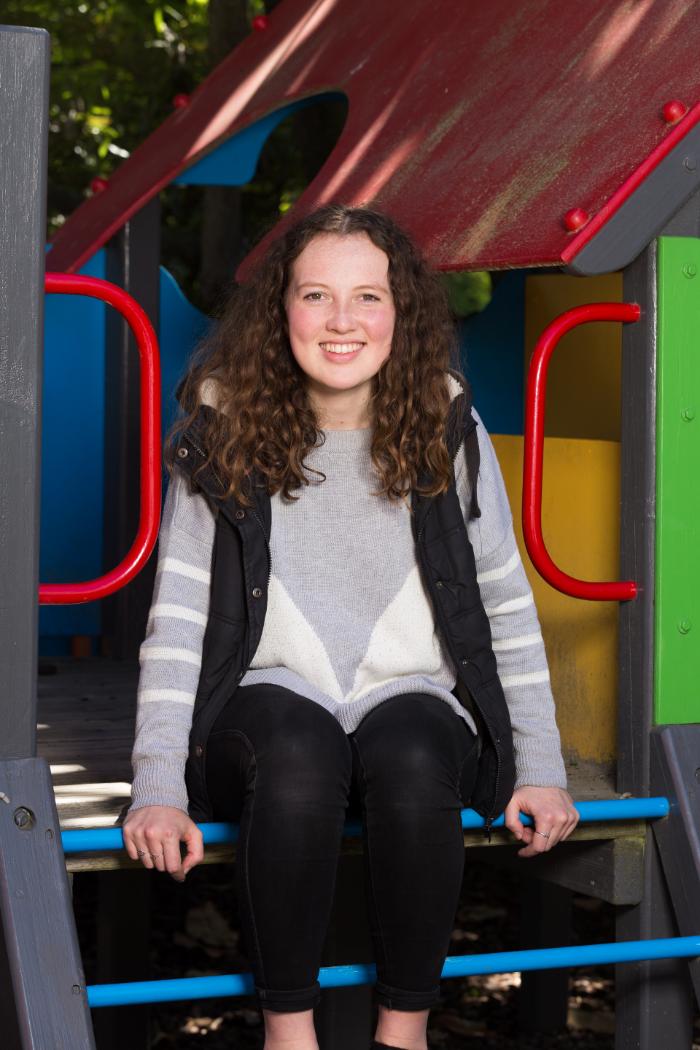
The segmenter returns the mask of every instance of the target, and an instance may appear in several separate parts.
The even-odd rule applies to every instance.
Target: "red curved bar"
[[[637,587],[634,581],[597,582],[583,581],[568,575],[559,569],[551,559],[543,539],[541,517],[546,378],[550,358],[560,339],[570,330],[582,324],[597,321],[633,322],[640,318],[640,307],[635,303],[596,303],[576,307],[565,312],[552,321],[542,334],[534,350],[528,374],[524,436],[523,502],[522,508],[524,540],[533,564],[542,577],[556,589],[571,596],[591,600],[629,600],[637,596]]]
[[[140,514],[137,535],[128,553],[117,567],[100,577],[81,583],[40,584],[39,589],[40,604],[66,604],[86,602],[106,597],[124,586],[143,568],[155,545],[159,529],[161,501],[161,392],[160,365],[157,338],[148,316],[137,302],[121,288],[107,281],[87,276],[59,273],[46,273],[45,288],[47,293],[83,295],[99,299],[118,310],[126,320],[135,336],[140,360],[141,437],[140,444]]]

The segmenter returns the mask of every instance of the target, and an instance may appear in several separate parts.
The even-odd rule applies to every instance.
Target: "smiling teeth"
[[[363,344],[361,343],[335,344],[329,344],[323,343],[321,345],[322,349],[332,353],[345,354],[356,351],[362,348]]]

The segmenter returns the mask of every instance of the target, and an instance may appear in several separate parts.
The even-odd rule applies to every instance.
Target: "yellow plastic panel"
[[[589,323],[567,334],[555,351],[549,366],[545,429],[546,436],[588,438],[619,441],[620,432],[621,325],[610,323]],[[613,274],[587,278],[558,274],[535,274],[527,276],[525,302],[525,375],[537,340],[554,317],[575,306],[602,301],[622,302],[622,274]]]
[[[618,603],[584,601],[561,594],[544,581],[533,567],[522,537],[522,470],[523,440],[522,436],[492,435],[510,500],[516,534],[526,572],[532,586],[546,648],[564,753],[567,759],[610,764],[615,758],[616,730]],[[550,554],[557,565],[569,574],[588,580],[613,580],[618,578],[619,552],[619,446],[618,442],[564,438],[545,438],[544,462],[543,535]]]

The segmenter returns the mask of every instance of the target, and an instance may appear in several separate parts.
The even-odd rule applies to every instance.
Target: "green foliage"
[[[451,308],[457,317],[463,318],[475,313],[481,312],[490,302],[492,295],[492,282],[490,273],[483,271],[470,272],[466,271],[443,273],[442,278],[446,286]]]
[[[96,175],[106,177],[172,110],[172,97],[179,92],[190,92],[207,73],[207,0],[98,0],[89,3],[78,0],[3,0],[3,23],[45,28],[51,35],[52,53],[50,119],[48,225],[51,234],[89,191],[89,184]]]
[[[94,177],[107,177],[171,114],[174,95],[192,93],[210,71],[216,60],[210,47],[209,0],[0,0],[3,23],[44,28],[51,34],[52,49],[48,190],[48,237],[55,232],[88,194]],[[241,189],[240,228],[231,230],[231,268],[237,263],[301,194],[341,132],[346,105],[332,102],[320,105],[314,119],[310,110],[283,121],[265,144],[254,180]],[[162,193],[162,258],[188,296],[205,310],[211,305],[200,286],[204,189],[200,187],[169,186]],[[274,7],[272,0],[226,0],[248,21]],[[217,39],[217,57],[227,46]]]

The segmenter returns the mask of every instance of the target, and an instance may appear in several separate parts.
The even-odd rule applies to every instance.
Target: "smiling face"
[[[308,377],[308,391],[313,406],[320,414],[321,425],[342,429],[369,426],[368,406],[373,378],[390,354],[395,320],[395,310],[388,277],[389,257],[364,233],[347,235],[320,234],[309,243],[293,263],[285,301],[291,349],[296,361]]]

